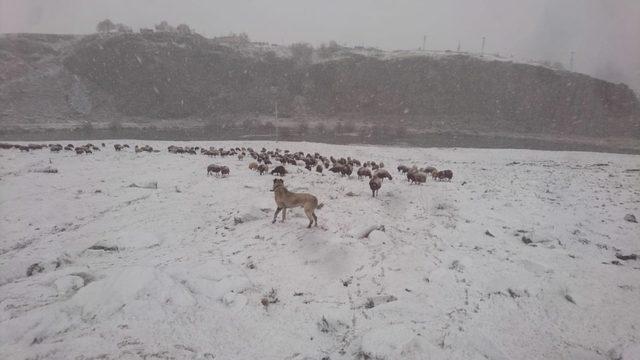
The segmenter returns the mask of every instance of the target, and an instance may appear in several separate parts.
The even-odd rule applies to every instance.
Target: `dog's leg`
[[[307,227],[308,228],[310,228],[312,225],[314,221],[313,218],[313,210],[309,208],[305,207],[304,210],[305,214],[309,220],[310,221]]]
[[[315,222],[315,226],[317,227],[318,226],[317,221],[317,215],[316,217],[315,212],[312,212],[312,215]]]
[[[286,207],[283,207],[282,212],[282,222],[284,222],[286,218]]]
[[[313,214],[312,210],[307,208],[305,208],[305,214],[308,218],[310,222],[309,223],[307,227],[308,228],[310,228],[313,224],[314,222],[312,214]]]
[[[277,208],[274,215],[272,223],[275,223],[276,221],[276,219],[279,213],[282,209],[283,208],[278,207]]]

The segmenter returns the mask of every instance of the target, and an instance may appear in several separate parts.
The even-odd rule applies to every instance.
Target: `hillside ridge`
[[[126,122],[171,123],[193,119],[218,128],[241,124],[247,130],[263,125],[273,116],[276,101],[282,125],[305,127],[329,119],[328,127],[339,125],[364,134],[384,126],[409,131],[529,134],[542,134],[599,138],[615,137],[640,138],[640,101],[627,85],[611,83],[582,74],[535,65],[458,53],[424,54],[417,52],[386,52],[374,49],[344,48],[304,51],[294,48],[227,38],[208,39],[196,34],[149,33],[73,35],[29,34],[4,34],[0,39],[0,121],[3,129],[45,126],[50,127],[89,124],[96,126]]]

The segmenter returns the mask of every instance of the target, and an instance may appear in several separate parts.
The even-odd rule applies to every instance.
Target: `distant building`
[[[147,34],[154,33],[154,30],[149,28],[140,28],[140,33],[143,34]]]

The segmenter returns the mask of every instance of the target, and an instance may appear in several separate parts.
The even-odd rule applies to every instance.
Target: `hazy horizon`
[[[527,0],[521,1],[497,0],[408,1],[356,0],[347,4],[334,0],[318,2],[289,0],[273,1],[246,0],[236,1],[214,1],[190,0],[178,2],[165,0],[126,1],[64,0],[55,1],[37,0],[0,0],[0,33],[55,33],[84,34],[93,33],[98,21],[108,18],[114,22],[127,24],[136,30],[142,27],[151,27],[164,19],[174,25],[185,23],[204,36],[211,37],[246,32],[252,40],[283,44],[307,42],[315,46],[334,40],[341,44],[371,46],[387,50],[420,48],[426,35],[426,48],[432,50],[455,50],[459,44],[463,51],[480,52],[482,37],[486,38],[485,52],[511,56],[518,61],[530,60],[560,62],[569,69],[571,53],[575,53],[574,70],[613,82],[624,82],[640,94],[640,1],[630,0],[609,1],[605,0]]]

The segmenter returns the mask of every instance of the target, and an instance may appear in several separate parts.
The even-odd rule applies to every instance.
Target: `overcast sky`
[[[640,87],[640,0],[350,0],[174,0],[0,0],[0,33],[28,32],[85,34],[93,32],[98,21],[107,18],[130,25],[134,28],[150,27],[164,19],[173,24],[186,23],[204,36],[211,37],[236,32],[245,32],[254,40],[278,43],[307,42],[315,45],[332,40],[348,45],[376,46],[385,49],[415,49],[422,46],[423,35],[427,36],[427,49],[456,49],[459,41],[463,50],[480,51],[481,37],[486,36],[486,51],[509,55],[521,60],[528,59],[558,61],[568,67],[571,51],[575,51],[575,70],[613,81],[627,83],[639,93]]]

